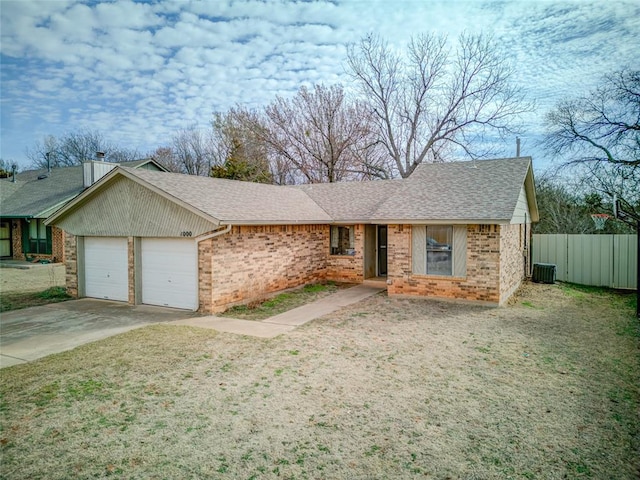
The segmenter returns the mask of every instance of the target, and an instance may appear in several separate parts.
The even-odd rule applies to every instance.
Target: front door
[[[377,248],[377,232],[376,225],[365,225],[365,239],[364,248],[365,252],[364,259],[364,279],[377,277],[377,254],[376,256]]]
[[[11,226],[11,221],[2,221],[0,224],[0,258],[8,258],[12,257],[12,249]]]
[[[378,228],[378,276],[387,276],[387,226],[380,225]]]

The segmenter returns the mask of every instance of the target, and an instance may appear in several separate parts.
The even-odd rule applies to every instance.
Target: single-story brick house
[[[0,180],[0,259],[27,260],[45,260],[53,262],[64,262],[64,232],[55,226],[47,226],[44,221],[53,213],[119,164],[97,160],[84,162],[83,165],[24,171]],[[128,167],[160,171],[168,171],[151,158],[122,163]]]
[[[386,286],[390,295],[419,295],[503,304],[529,272],[530,224],[538,220],[531,157],[420,165],[408,179],[291,186],[277,186],[118,167],[46,220],[66,232],[67,285],[71,294],[218,313],[232,305],[253,301],[280,290],[323,280],[355,282],[377,281]]]

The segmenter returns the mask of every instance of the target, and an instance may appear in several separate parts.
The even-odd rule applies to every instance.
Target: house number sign
[[[192,231],[182,231],[181,233],[180,231],[180,236],[183,237],[191,237],[192,235]]]

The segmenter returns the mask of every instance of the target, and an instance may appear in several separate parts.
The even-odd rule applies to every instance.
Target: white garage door
[[[84,237],[85,293],[87,297],[124,301],[128,301],[128,254],[126,238],[104,237]]]
[[[142,303],[147,304],[194,310],[198,309],[198,300],[197,281],[198,277],[197,264],[197,251],[195,242],[191,239],[143,238],[141,243],[142,291]]]

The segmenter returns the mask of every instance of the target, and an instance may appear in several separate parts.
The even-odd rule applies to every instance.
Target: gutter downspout
[[[227,225],[224,229],[220,230],[217,230],[211,233],[198,237],[195,238],[197,244],[205,240],[219,236],[227,233],[231,231],[232,226],[231,225]]]

